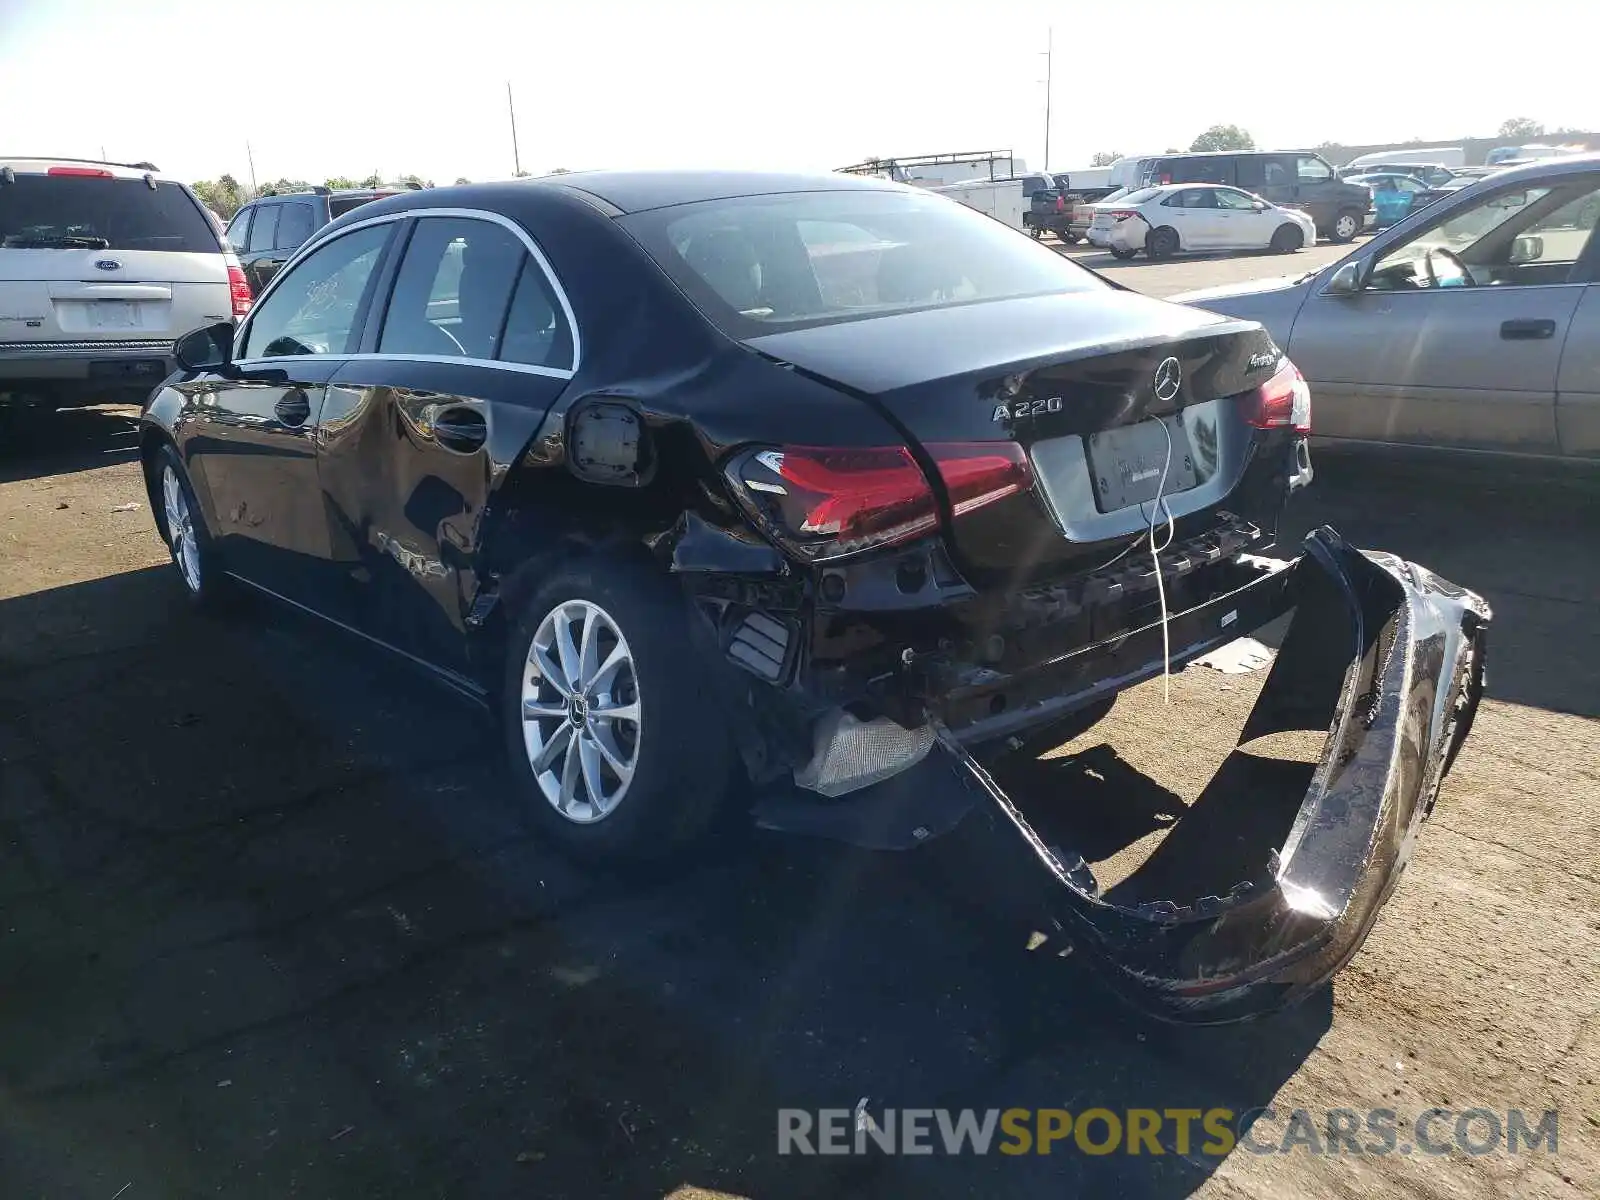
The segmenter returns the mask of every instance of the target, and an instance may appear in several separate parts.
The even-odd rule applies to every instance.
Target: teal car
[[[1376,228],[1385,228],[1402,220],[1413,212],[1448,194],[1447,190],[1432,187],[1414,176],[1397,173],[1382,172],[1350,177],[1345,181],[1367,186],[1372,192]]]

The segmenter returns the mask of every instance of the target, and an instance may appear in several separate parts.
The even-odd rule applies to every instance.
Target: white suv
[[[145,395],[173,370],[172,342],[190,330],[240,318],[249,308],[252,295],[236,258],[228,251],[203,206],[184,184],[162,177],[152,165],[0,156],[0,408],[13,398],[59,405],[93,403],[130,390]]]

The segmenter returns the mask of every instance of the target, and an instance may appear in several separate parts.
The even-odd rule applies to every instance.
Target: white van
[[[91,402],[129,393],[146,394],[171,372],[173,341],[196,328],[236,320],[250,309],[251,294],[237,259],[226,249],[205,208],[184,184],[161,176],[150,163],[126,164],[0,156],[0,404],[16,398],[60,405]]]

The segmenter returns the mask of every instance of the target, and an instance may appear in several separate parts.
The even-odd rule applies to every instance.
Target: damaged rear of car
[[[855,398],[898,437],[879,445],[747,443],[722,462],[727,493],[750,530],[781,553],[761,570],[718,569],[713,533],[693,515],[659,545],[717,631],[717,653],[766,685],[739,689],[760,719],[771,786],[755,808],[762,824],[885,848],[905,848],[956,828],[994,863],[976,877],[1037,879],[1041,910],[1139,1003],[1176,1020],[1231,1021],[1293,1002],[1326,980],[1358,947],[1395,880],[1479,700],[1487,607],[1410,564],[1355,553],[1331,531],[1318,531],[1294,560],[1274,553],[1278,518],[1291,493],[1309,482],[1310,395],[1298,372],[1257,325],[1220,321],[1104,286],[1044,295],[985,296],[985,274],[954,246],[932,254],[901,214],[866,222],[860,202],[763,197],[636,219],[642,242],[718,326],[773,365]],[[1045,842],[980,761],[986,748],[1069,732],[1104,712],[1111,696],[1293,612],[1290,633],[1240,743],[1284,728],[1326,728],[1326,747],[1289,836],[1223,895],[1176,896],[1125,907],[1106,899],[1080,854]],[[831,239],[810,261],[823,304],[786,315],[780,306],[783,245]],[[782,582],[781,596],[730,597],[729,579]],[[716,253],[693,257],[703,230],[715,230]]]

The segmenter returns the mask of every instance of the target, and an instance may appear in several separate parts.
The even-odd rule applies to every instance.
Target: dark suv
[[[241,263],[253,294],[258,295],[295,251],[308,240],[315,231],[353,209],[371,201],[399,194],[404,188],[331,189],[316,186],[308,191],[264,196],[242,207],[228,224],[226,237]]]
[[[1367,188],[1341,181],[1335,169],[1321,156],[1311,151],[1229,151],[1171,155],[1149,160],[1145,182],[1155,184],[1210,182],[1238,187],[1278,204],[1303,209],[1313,217],[1319,234],[1335,242],[1349,242],[1361,231],[1372,199]]]

